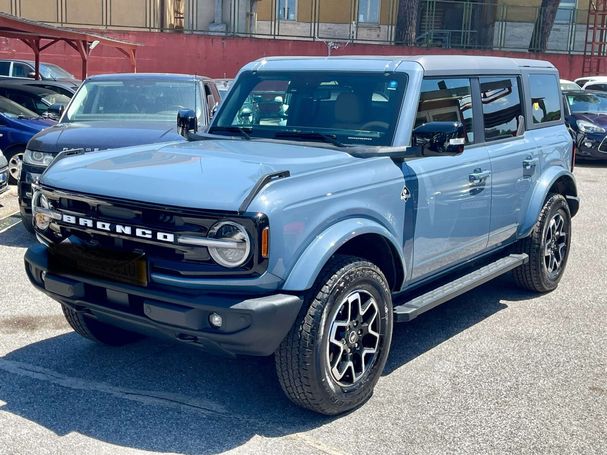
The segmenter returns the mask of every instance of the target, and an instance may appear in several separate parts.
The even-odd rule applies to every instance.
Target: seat
[[[362,122],[362,108],[359,96],[353,93],[344,93],[339,94],[336,99],[334,107],[334,121],[333,128],[354,129],[359,129]]]

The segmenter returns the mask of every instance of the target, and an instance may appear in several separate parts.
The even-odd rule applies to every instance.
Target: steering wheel
[[[387,122],[379,121],[375,121],[377,120],[373,121],[370,121],[366,123],[359,128],[362,130],[385,131],[389,130],[389,125]]]

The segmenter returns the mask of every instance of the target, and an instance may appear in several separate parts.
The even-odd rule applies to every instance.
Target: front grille
[[[605,153],[607,153],[607,137],[605,137],[602,141],[598,148],[598,151]]]
[[[43,192],[56,210],[68,215],[91,219],[114,225],[124,225],[166,233],[206,237],[210,228],[220,220],[233,220],[243,225],[249,233],[252,243],[251,257],[243,266],[233,269],[228,269],[214,263],[206,247],[182,245],[175,242],[165,242],[154,239],[146,239],[91,229],[87,226],[69,225],[63,222],[51,225],[52,241],[59,242],[69,238],[88,247],[124,251],[142,252],[146,255],[151,273],[159,273],[181,277],[223,276],[258,276],[265,271],[266,261],[259,255],[257,238],[260,231],[265,225],[265,219],[243,216],[229,212],[211,212],[175,207],[167,207],[146,203],[102,198],[43,188]]]

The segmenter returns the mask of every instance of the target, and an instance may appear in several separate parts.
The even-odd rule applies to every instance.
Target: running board
[[[472,272],[419,296],[400,305],[394,307],[394,312],[395,322],[406,322],[435,307],[493,279],[521,265],[525,264],[528,260],[528,254],[512,254],[482,267]]]

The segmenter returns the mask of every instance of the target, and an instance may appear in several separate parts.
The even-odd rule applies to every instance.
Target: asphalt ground
[[[20,223],[0,233],[0,454],[213,453],[232,451],[238,453],[418,454],[451,453],[498,454],[607,454],[607,165],[588,165],[575,168],[583,207],[573,223],[574,235],[568,269],[557,291],[541,296],[516,289],[506,275],[429,312],[410,323],[396,327],[387,368],[368,404],[340,418],[322,417],[297,408],[282,395],[270,358],[221,359],[190,348],[149,339],[120,349],[97,346],[72,333],[64,321],[58,304],[32,288],[25,276],[22,260],[25,249],[34,242]],[[11,212],[13,194],[0,197],[1,212]]]

